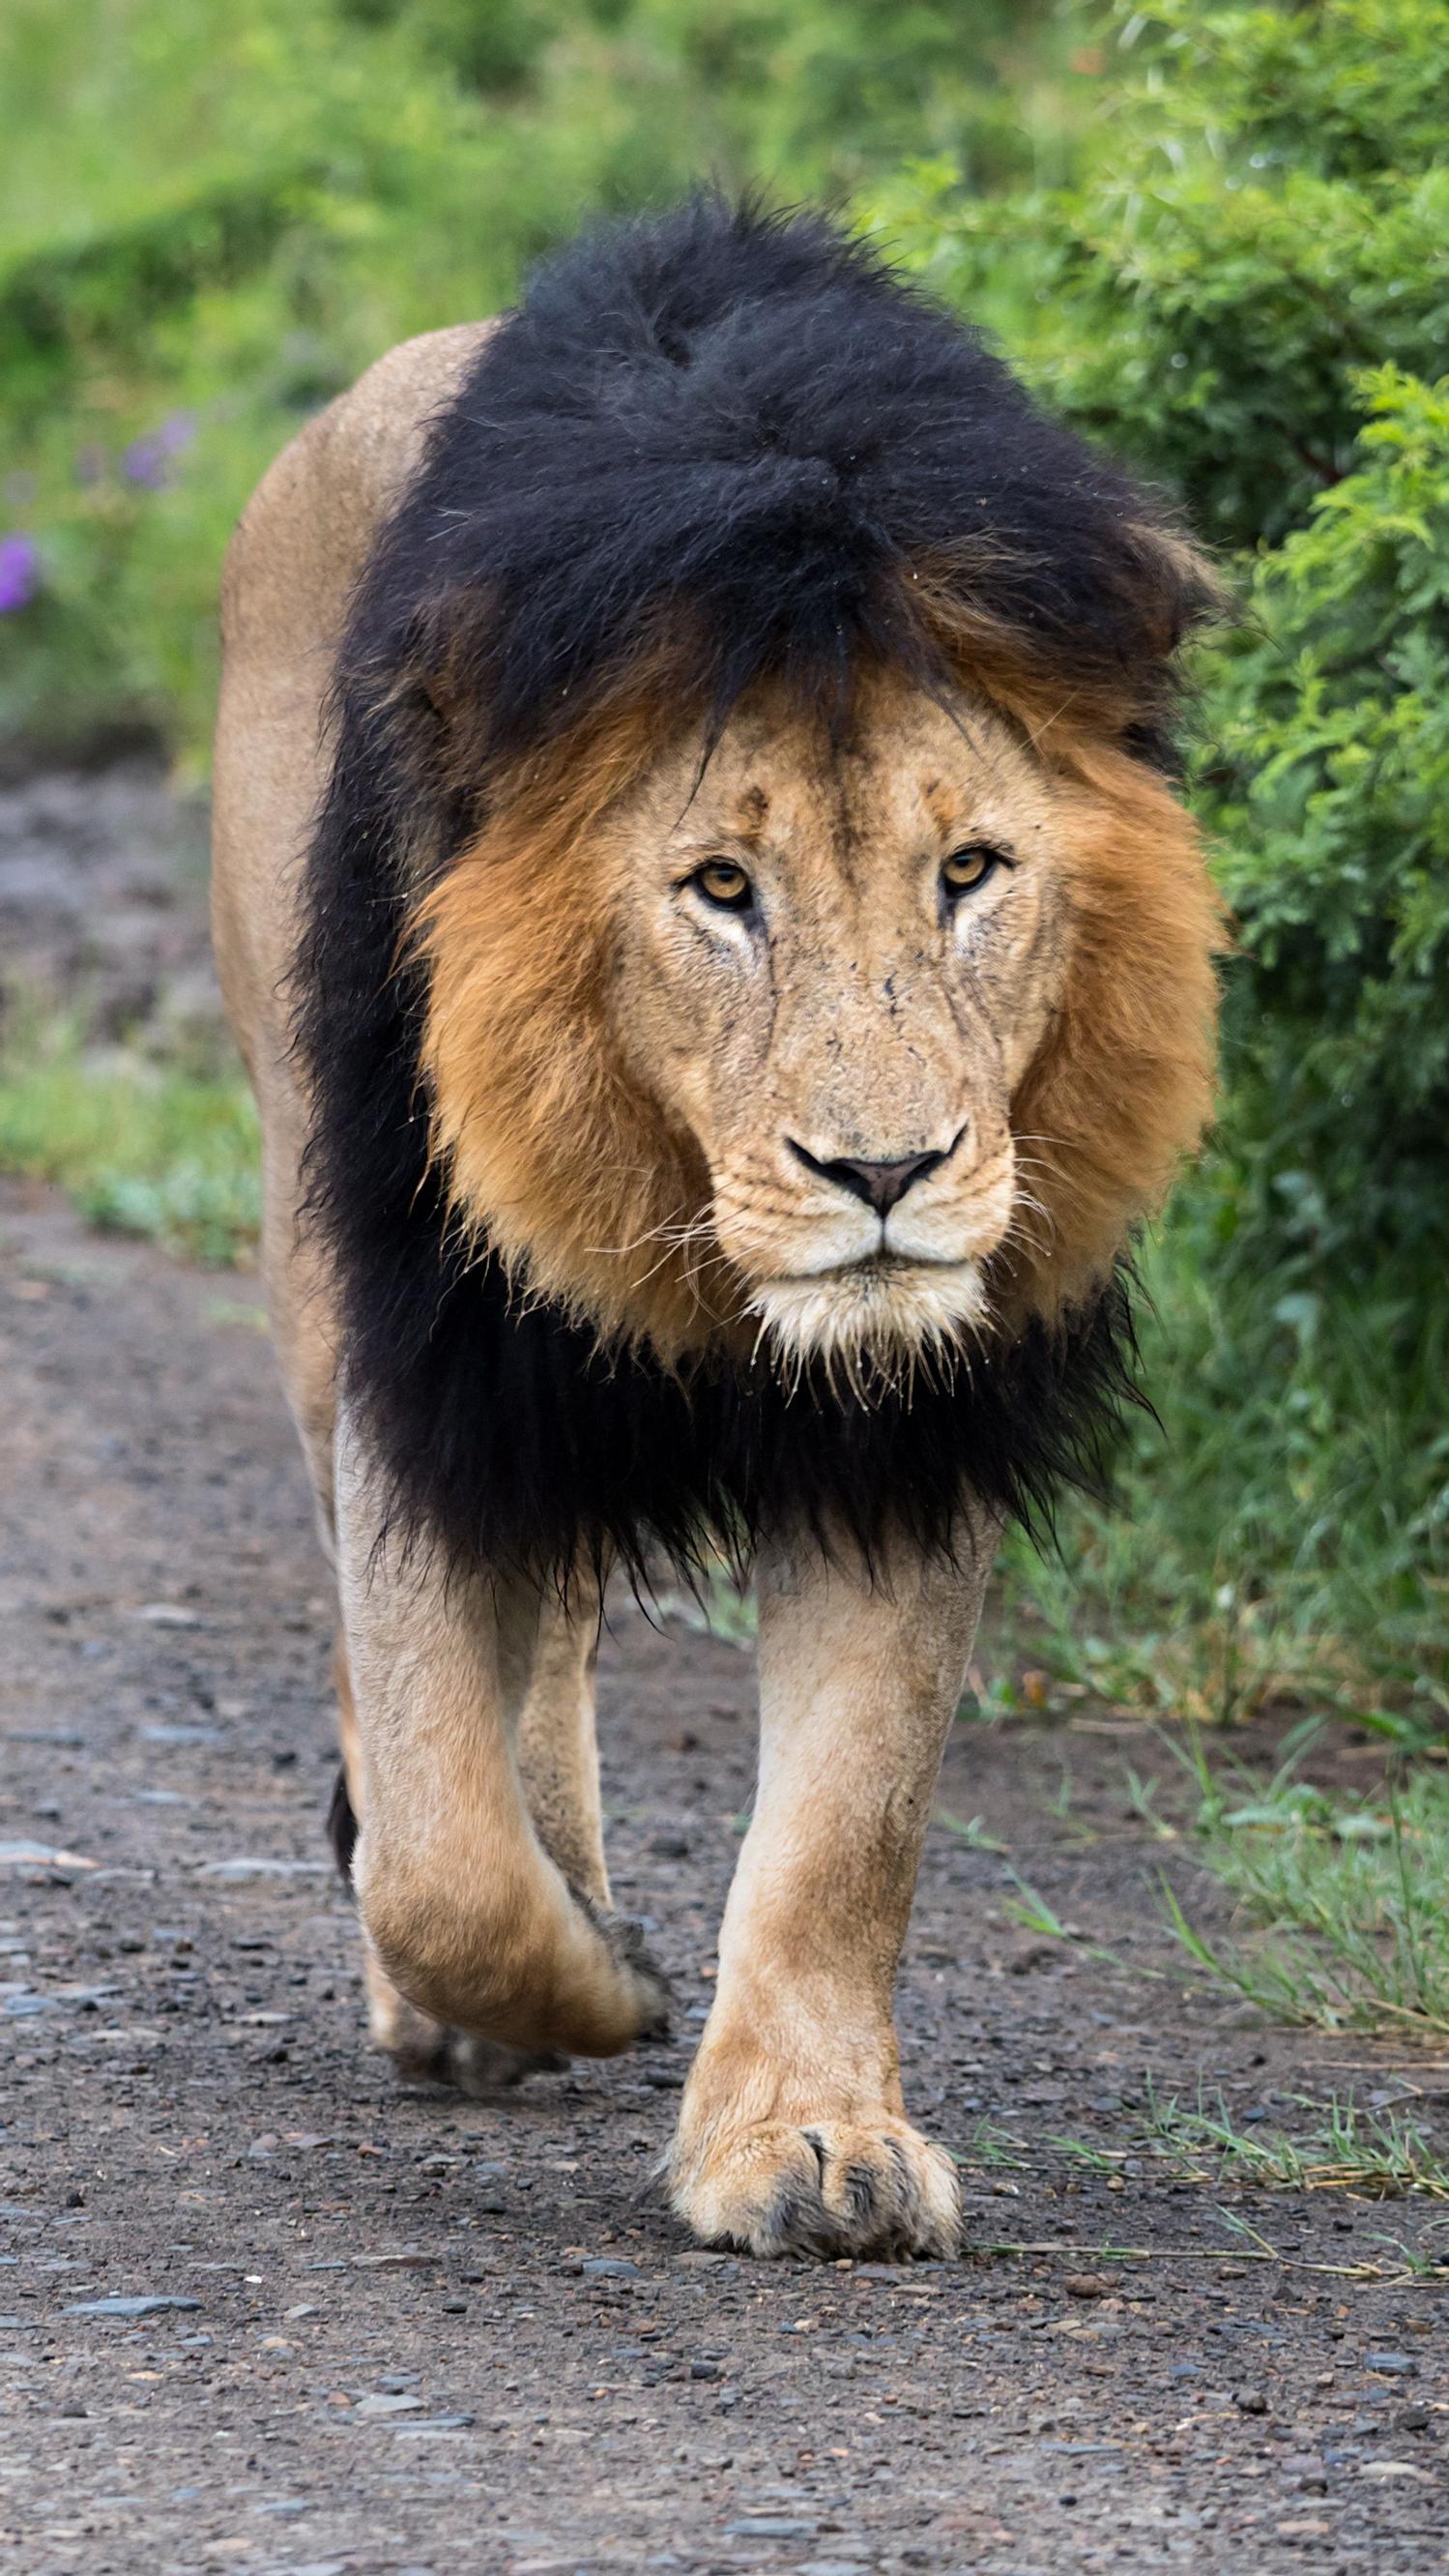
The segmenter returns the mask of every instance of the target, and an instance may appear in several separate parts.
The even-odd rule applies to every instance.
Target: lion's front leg
[[[674,2206],[704,2240],[733,2242],[761,2255],[950,2255],[959,2243],[959,2195],[950,2159],[909,2125],[903,2110],[892,1994],[942,1751],[974,1634],[995,1536],[983,1527],[961,1570],[925,1563],[901,1544],[877,1585],[856,1568],[777,1551],[760,1568],[761,1761],[757,1804],[721,1929],[718,1991],[684,2099],[671,2165]]]

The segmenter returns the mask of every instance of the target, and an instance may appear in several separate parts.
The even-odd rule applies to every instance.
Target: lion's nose
[[[932,1150],[896,1160],[868,1160],[845,1156],[822,1161],[793,1139],[786,1140],[800,1162],[817,1175],[839,1185],[868,1205],[884,1220],[914,1184],[942,1165],[960,1138],[943,1150]]]

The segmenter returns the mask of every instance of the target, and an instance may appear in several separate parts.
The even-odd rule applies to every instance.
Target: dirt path
[[[1263,2032],[1186,1984],[1162,1938],[1151,1875],[1165,1846],[1142,1840],[1124,1806],[1122,1739],[1083,1731],[958,1728],[941,1805],[984,1820],[1028,1879],[1123,1964],[1012,1930],[1005,1858],[939,1828],[932,1839],[902,1993],[908,2098],[935,2132],[966,2155],[971,2238],[1051,2249],[921,2269],[764,2267],[689,2250],[650,2185],[709,1989],[711,1940],[751,1779],[750,1659],[733,1645],[620,1607],[602,1671],[607,1801],[622,1901],[648,1916],[682,2004],[673,2048],[540,2081],[499,2107],[399,2089],[362,2044],[355,1936],[321,1840],[331,1770],[326,1585],[251,1288],[84,1235],[52,1199],[0,1197],[6,1468],[0,1551],[5,1838],[78,1857],[0,1870],[7,2063],[0,2302],[0,2531],[24,2576],[119,2571],[432,2571],[781,2568],[1060,2571],[1081,2567],[1414,2569],[1449,2565],[1442,2440],[1449,2413],[1442,2302],[1426,2284],[1360,2286],[1331,2270],[1423,2233],[1403,2208],[1254,2194],[1234,2204],[1289,2260],[1235,2265],[1218,2195],[1131,2163],[1111,2181],[1050,2143],[1061,2136],[1120,2150],[1149,2075],[1166,2092],[1221,2085],[1243,2119],[1285,2094],[1342,2089],[1349,2046]],[[983,2120],[1022,2141],[1024,2164],[981,2164]],[[1075,1777],[1070,1834],[1051,1810],[1065,1764]],[[111,2298],[163,2302],[136,2317],[94,2310]],[[1148,2261],[1103,2260],[1104,2242],[1150,2249]]]

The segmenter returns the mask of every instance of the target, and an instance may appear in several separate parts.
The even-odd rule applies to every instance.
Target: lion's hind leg
[[[434,2024],[525,2053],[614,2054],[660,2024],[667,2004],[661,1978],[641,1954],[636,1930],[609,1908],[595,1811],[591,1820],[566,1784],[588,1775],[577,1753],[547,1765],[520,1713],[539,1642],[521,1653],[513,1585],[448,1572],[429,1549],[379,1538],[386,1516],[363,1452],[340,1421],[337,1449],[338,1562],[350,1681],[359,1827],[352,1877],[369,1950],[389,1989]],[[553,1811],[534,1822],[528,1788],[543,1802],[550,1783],[557,1794]]]
[[[364,1931],[363,1968],[369,2033],[375,2046],[391,2058],[405,2081],[450,2083],[469,2095],[486,2097],[514,2086],[530,2073],[555,2068],[565,2062],[555,2054],[515,2050],[443,2023],[407,2000],[389,1978]],[[333,1667],[342,1758],[328,1816],[328,1832],[341,1877],[350,1888],[364,1792],[355,1708],[345,1641],[340,1633],[335,1641]]]

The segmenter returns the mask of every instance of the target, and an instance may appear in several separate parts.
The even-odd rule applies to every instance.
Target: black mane
[[[717,722],[756,677],[776,672],[833,703],[863,651],[921,668],[923,639],[901,612],[903,571],[949,559],[964,603],[1014,636],[1065,685],[1111,687],[1145,757],[1160,754],[1171,701],[1171,646],[1208,603],[1187,556],[1153,543],[1161,512],[1123,476],[1041,412],[981,341],[817,215],[777,217],[703,198],[668,217],[602,230],[543,267],[433,427],[422,468],[372,553],[338,659],[332,777],[310,857],[298,982],[298,1036],[315,1092],[310,1194],[339,1266],[346,1376],[408,1527],[437,1535],[458,1562],[520,1562],[541,1573],[614,1550],[637,1576],[654,1547],[687,1564],[711,1538],[739,1552],[769,1525],[846,1526],[869,1548],[895,1520],[935,1547],[955,1543],[963,1485],[1004,1514],[1041,1516],[1059,1480],[1096,1477],[1104,1433],[1130,1389],[1130,1325],[1121,1281],[1061,1331],[1034,1324],[1013,1348],[960,1365],[949,1381],[863,1407],[810,1376],[788,1396],[770,1375],[712,1360],[674,1377],[645,1357],[608,1355],[556,1309],[518,1304],[494,1257],[464,1261],[427,1156],[419,1090],[420,970],[396,965],[418,866],[443,866],[480,826],[492,764],[545,740],[683,610],[681,684]]]

